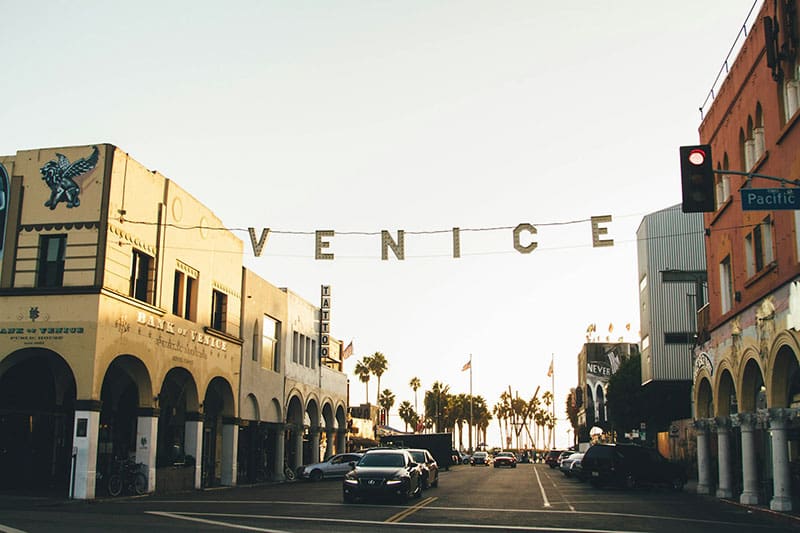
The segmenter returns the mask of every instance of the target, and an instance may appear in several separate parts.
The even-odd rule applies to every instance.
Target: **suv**
[[[595,444],[586,451],[582,460],[583,475],[596,487],[607,484],[614,484],[629,488],[645,484],[667,484],[675,490],[681,490],[687,481],[687,475],[685,469],[661,456],[655,449],[632,444]]]
[[[554,449],[547,452],[545,456],[544,461],[551,469],[553,469],[559,466],[559,458],[563,451],[564,450],[558,450]]]

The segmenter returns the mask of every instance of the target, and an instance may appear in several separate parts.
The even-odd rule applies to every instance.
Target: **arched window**
[[[740,164],[740,168],[745,171],[749,170],[748,160],[746,154],[746,138],[744,130],[740,128],[739,135],[739,146]]]
[[[715,177],[716,185],[716,208],[718,209],[727,201],[730,196],[730,175],[717,173]],[[728,154],[726,152],[723,157],[723,162],[717,166],[717,170],[728,170],[729,168]]]
[[[781,99],[784,113],[784,123],[788,123],[800,107],[800,71],[798,64],[793,63],[786,73],[783,80],[781,89],[782,89]]]
[[[754,134],[754,124],[751,116],[748,116],[746,134],[744,141],[744,168],[747,172],[752,169],[756,161]]]
[[[754,143],[754,163],[759,161],[764,156],[765,152],[764,122],[763,115],[763,111],[759,102],[756,106],[755,122],[752,134],[752,136]]]

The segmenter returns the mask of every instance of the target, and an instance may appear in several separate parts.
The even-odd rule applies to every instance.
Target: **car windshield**
[[[481,458],[486,456],[486,453],[484,452],[476,452],[472,455],[475,457],[477,457]]]
[[[513,457],[513,454],[509,452],[502,452],[497,454],[497,457]]]
[[[405,465],[405,460],[403,455],[399,454],[374,453],[364,455],[359,462],[359,466],[393,467],[401,467]]]

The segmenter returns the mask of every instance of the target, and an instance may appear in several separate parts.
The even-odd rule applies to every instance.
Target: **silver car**
[[[326,461],[309,465],[304,465],[299,469],[300,477],[306,479],[313,481],[319,481],[326,478],[344,477],[352,468],[351,463],[355,463],[359,461],[364,453],[344,453],[332,456]]]

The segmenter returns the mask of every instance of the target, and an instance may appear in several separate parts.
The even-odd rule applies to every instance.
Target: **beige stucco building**
[[[8,451],[0,457],[4,485],[55,486],[77,498],[91,499],[106,489],[97,476],[112,473],[119,458],[135,458],[147,476],[149,491],[168,486],[193,487],[236,484],[243,467],[238,463],[239,435],[252,423],[274,423],[273,442],[284,442],[290,389],[286,388],[286,350],[291,349],[291,326],[283,329],[274,354],[263,354],[265,324],[290,324],[288,292],[272,286],[242,268],[243,243],[206,207],[171,180],[142,166],[119,148],[105,145],[25,150],[0,159],[0,169],[10,178],[0,216],[6,217],[0,286],[0,447]],[[325,381],[302,376],[314,386],[299,395],[306,408],[310,394],[327,399],[332,410],[346,405],[346,382],[339,365],[329,369],[336,377]],[[327,385],[335,388],[327,395],[322,392]],[[263,361],[271,357],[265,373]]]

